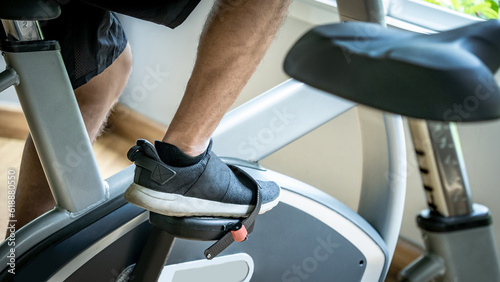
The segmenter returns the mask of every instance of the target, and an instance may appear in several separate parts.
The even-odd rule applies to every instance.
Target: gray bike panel
[[[240,253],[246,253],[251,256],[255,264],[255,270],[251,281],[288,281],[292,282],[305,281],[360,281],[366,267],[366,258],[357,248],[335,230],[317,219],[303,212],[284,203],[281,203],[271,211],[260,216],[253,231],[245,242],[234,243],[218,256]],[[166,265],[169,265],[193,260],[204,259],[203,251],[214,242],[205,242],[177,239]]]

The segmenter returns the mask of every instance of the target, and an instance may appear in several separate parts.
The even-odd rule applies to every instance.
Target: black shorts
[[[61,46],[61,53],[71,82],[74,89],[78,88],[103,71],[122,53],[127,44],[127,38],[121,24],[114,12],[118,12],[174,28],[183,22],[194,9],[200,0],[144,0],[140,1],[134,0],[85,0],[85,2],[76,0],[59,0],[62,12],[60,18],[40,23],[45,39],[58,40]]]

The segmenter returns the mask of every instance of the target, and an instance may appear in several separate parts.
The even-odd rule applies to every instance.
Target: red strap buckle
[[[246,240],[248,233],[246,228],[244,225],[240,225],[242,226],[239,229],[235,230],[231,230],[231,233],[233,237],[236,242],[241,242],[245,240]]]

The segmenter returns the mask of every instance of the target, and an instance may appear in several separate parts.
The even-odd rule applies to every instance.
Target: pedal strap
[[[230,166],[234,170],[236,170],[235,173],[239,173],[251,180],[255,187],[257,195],[255,207],[248,217],[241,220],[236,224],[230,227],[228,231],[224,234],[222,238],[217,241],[211,246],[205,250],[204,254],[207,259],[211,260],[223,251],[228,247],[235,241],[241,242],[247,239],[247,235],[253,231],[256,218],[260,211],[262,203],[262,196],[260,192],[260,186],[252,177],[242,170],[234,166]]]

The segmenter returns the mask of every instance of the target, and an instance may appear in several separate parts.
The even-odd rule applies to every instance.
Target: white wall
[[[128,33],[134,54],[134,69],[129,83],[122,96],[121,101],[139,112],[164,124],[168,124],[177,108],[194,61],[197,40],[203,23],[212,1],[203,1],[184,25],[174,30],[170,30],[164,27],[122,16],[123,23]],[[356,111],[351,111],[269,157],[262,162],[264,166],[292,176],[326,191],[356,210],[360,183],[360,145]],[[500,142],[500,121],[480,124],[460,125],[459,130],[475,202],[487,205],[491,210],[495,218],[500,218],[500,207],[497,203],[500,198],[500,191],[497,186],[500,181],[500,151],[497,147]],[[237,106],[244,102],[287,79],[282,70],[282,63],[286,52],[296,39],[313,25],[289,16],[279,35],[253,77],[235,104]],[[406,205],[401,235],[421,244],[420,234],[415,225],[415,215],[426,206],[424,196],[411,146],[408,144],[409,174]],[[302,14],[313,21],[318,19],[317,15],[338,18],[330,11],[306,10],[300,7]],[[11,88],[8,94],[2,93],[0,102],[16,102],[16,98]],[[494,224],[497,242],[500,242],[500,225]],[[3,62],[0,62],[0,69],[4,69]]]

